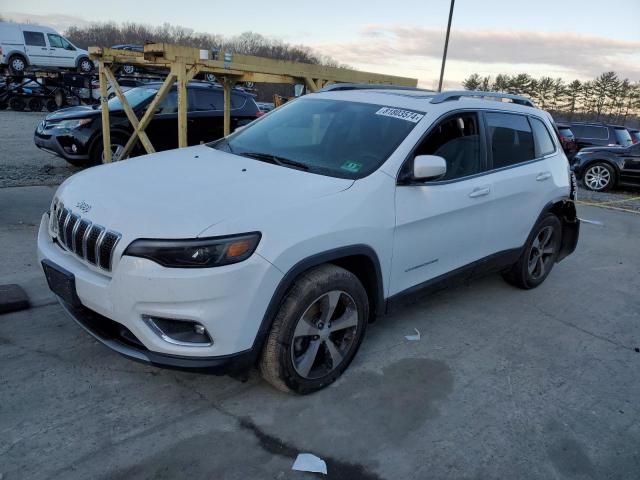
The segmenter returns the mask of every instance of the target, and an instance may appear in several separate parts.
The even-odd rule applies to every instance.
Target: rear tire
[[[55,100],[51,99],[48,99],[45,105],[48,112],[53,112],[57,110],[58,110],[58,106]]]
[[[27,61],[23,56],[15,54],[11,56],[8,60],[9,70],[12,75],[19,76],[23,75],[25,70],[27,66]]]
[[[78,72],[83,73],[90,73],[92,72],[94,68],[94,64],[93,63],[90,59],[86,57],[83,57],[78,60],[78,64],[77,66]]]
[[[260,370],[264,379],[279,390],[301,394],[311,393],[325,387],[335,381],[346,369],[354,357],[364,337],[369,315],[369,303],[366,292],[358,278],[352,273],[335,265],[325,264],[302,274],[287,293],[274,320],[264,346],[260,362]]]
[[[556,215],[549,213],[538,222],[532,231],[520,259],[507,271],[503,273],[503,278],[510,284],[523,289],[531,289],[540,285],[550,273],[557,259],[560,249],[562,234],[562,224]]]

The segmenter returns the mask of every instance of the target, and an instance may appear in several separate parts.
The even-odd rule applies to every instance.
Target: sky
[[[303,44],[340,62],[361,70],[418,78],[421,86],[428,88],[437,86],[450,0],[347,1],[327,0],[320,3],[288,0],[225,2],[213,0],[148,1],[112,0],[97,12],[96,4],[85,0],[23,0],[19,2],[0,0],[0,15],[11,19],[49,25],[62,31],[68,26],[108,21],[141,23],[158,25],[166,22],[204,32],[233,36],[248,30],[295,44]],[[571,80],[588,80],[609,69],[633,80],[640,80],[640,0],[510,0],[456,0],[445,77],[445,88],[457,88],[463,79],[475,72],[485,75],[528,73],[534,76],[546,75]]]

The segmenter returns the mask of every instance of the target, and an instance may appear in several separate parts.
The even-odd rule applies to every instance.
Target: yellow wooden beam
[[[235,82],[234,80],[223,76],[220,80],[223,86],[224,92],[224,119],[224,128],[223,132],[225,137],[231,133],[231,121],[230,117],[231,103],[231,99],[232,89]]]
[[[177,74],[178,82],[177,92],[178,94],[178,145],[180,148],[188,146],[187,117],[188,106],[187,85],[187,68],[184,63],[180,62],[174,65],[174,67]]]
[[[105,69],[105,74],[112,85],[116,94],[122,105],[123,109],[133,128],[134,132],[131,137],[138,136],[147,153],[154,153],[155,150],[144,130],[139,130],[139,121],[135,113],[129,104],[129,103],[115,77],[110,69]]]
[[[110,68],[101,61],[99,63],[99,76],[101,108],[101,116],[103,136],[103,163],[111,163],[112,159],[110,128],[110,123],[107,93],[108,88],[108,84],[106,72]]]

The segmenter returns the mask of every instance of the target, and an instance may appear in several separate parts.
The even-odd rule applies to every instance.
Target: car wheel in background
[[[503,273],[503,278],[509,283],[523,289],[532,289],[541,284],[549,274],[556,262],[560,249],[562,234],[562,224],[556,215],[549,213],[536,224],[520,258],[508,271]]]
[[[583,183],[586,188],[593,191],[608,191],[615,185],[615,170],[609,165],[602,162],[598,162],[588,166],[588,167],[583,174]]]
[[[58,110],[58,106],[55,100],[54,99],[50,99],[48,100],[47,100],[45,105],[46,109],[50,112],[54,112],[54,111]]]
[[[136,70],[134,65],[130,65],[126,64],[121,67],[122,74],[123,73],[127,75],[132,75],[134,74]]]
[[[8,107],[8,103],[6,102],[0,102],[0,110],[6,110]]]
[[[35,98],[30,98],[28,101],[28,107],[30,111],[35,112],[40,112],[42,109],[43,105],[43,101],[39,98],[33,97]]]
[[[204,79],[209,82],[216,82],[216,79],[215,74],[208,72],[204,74]]]
[[[13,97],[9,99],[9,105],[12,110],[17,111],[22,111],[26,108],[26,103],[22,98],[18,97]]]
[[[313,269],[301,275],[286,295],[274,320],[264,346],[259,367],[264,378],[275,387],[283,391],[304,394],[318,390],[334,382],[346,369],[354,357],[363,339],[369,316],[369,303],[365,289],[354,274],[338,266],[327,264]]]
[[[93,63],[89,58],[85,57],[84,57],[79,60],[78,65],[78,71],[82,73],[88,73],[92,72],[94,68],[94,64]]]
[[[8,62],[10,73],[13,75],[22,75],[26,69],[27,63],[24,57],[20,55],[14,55],[9,58]]]

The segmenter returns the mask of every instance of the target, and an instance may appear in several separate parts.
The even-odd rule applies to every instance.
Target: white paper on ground
[[[421,339],[421,335],[418,329],[416,328],[414,328],[416,335],[409,335],[405,336],[405,339],[411,341],[418,341]]]
[[[327,469],[325,461],[316,456],[312,454],[304,453],[300,453],[297,457],[292,467],[292,470],[302,471],[327,474]]]

